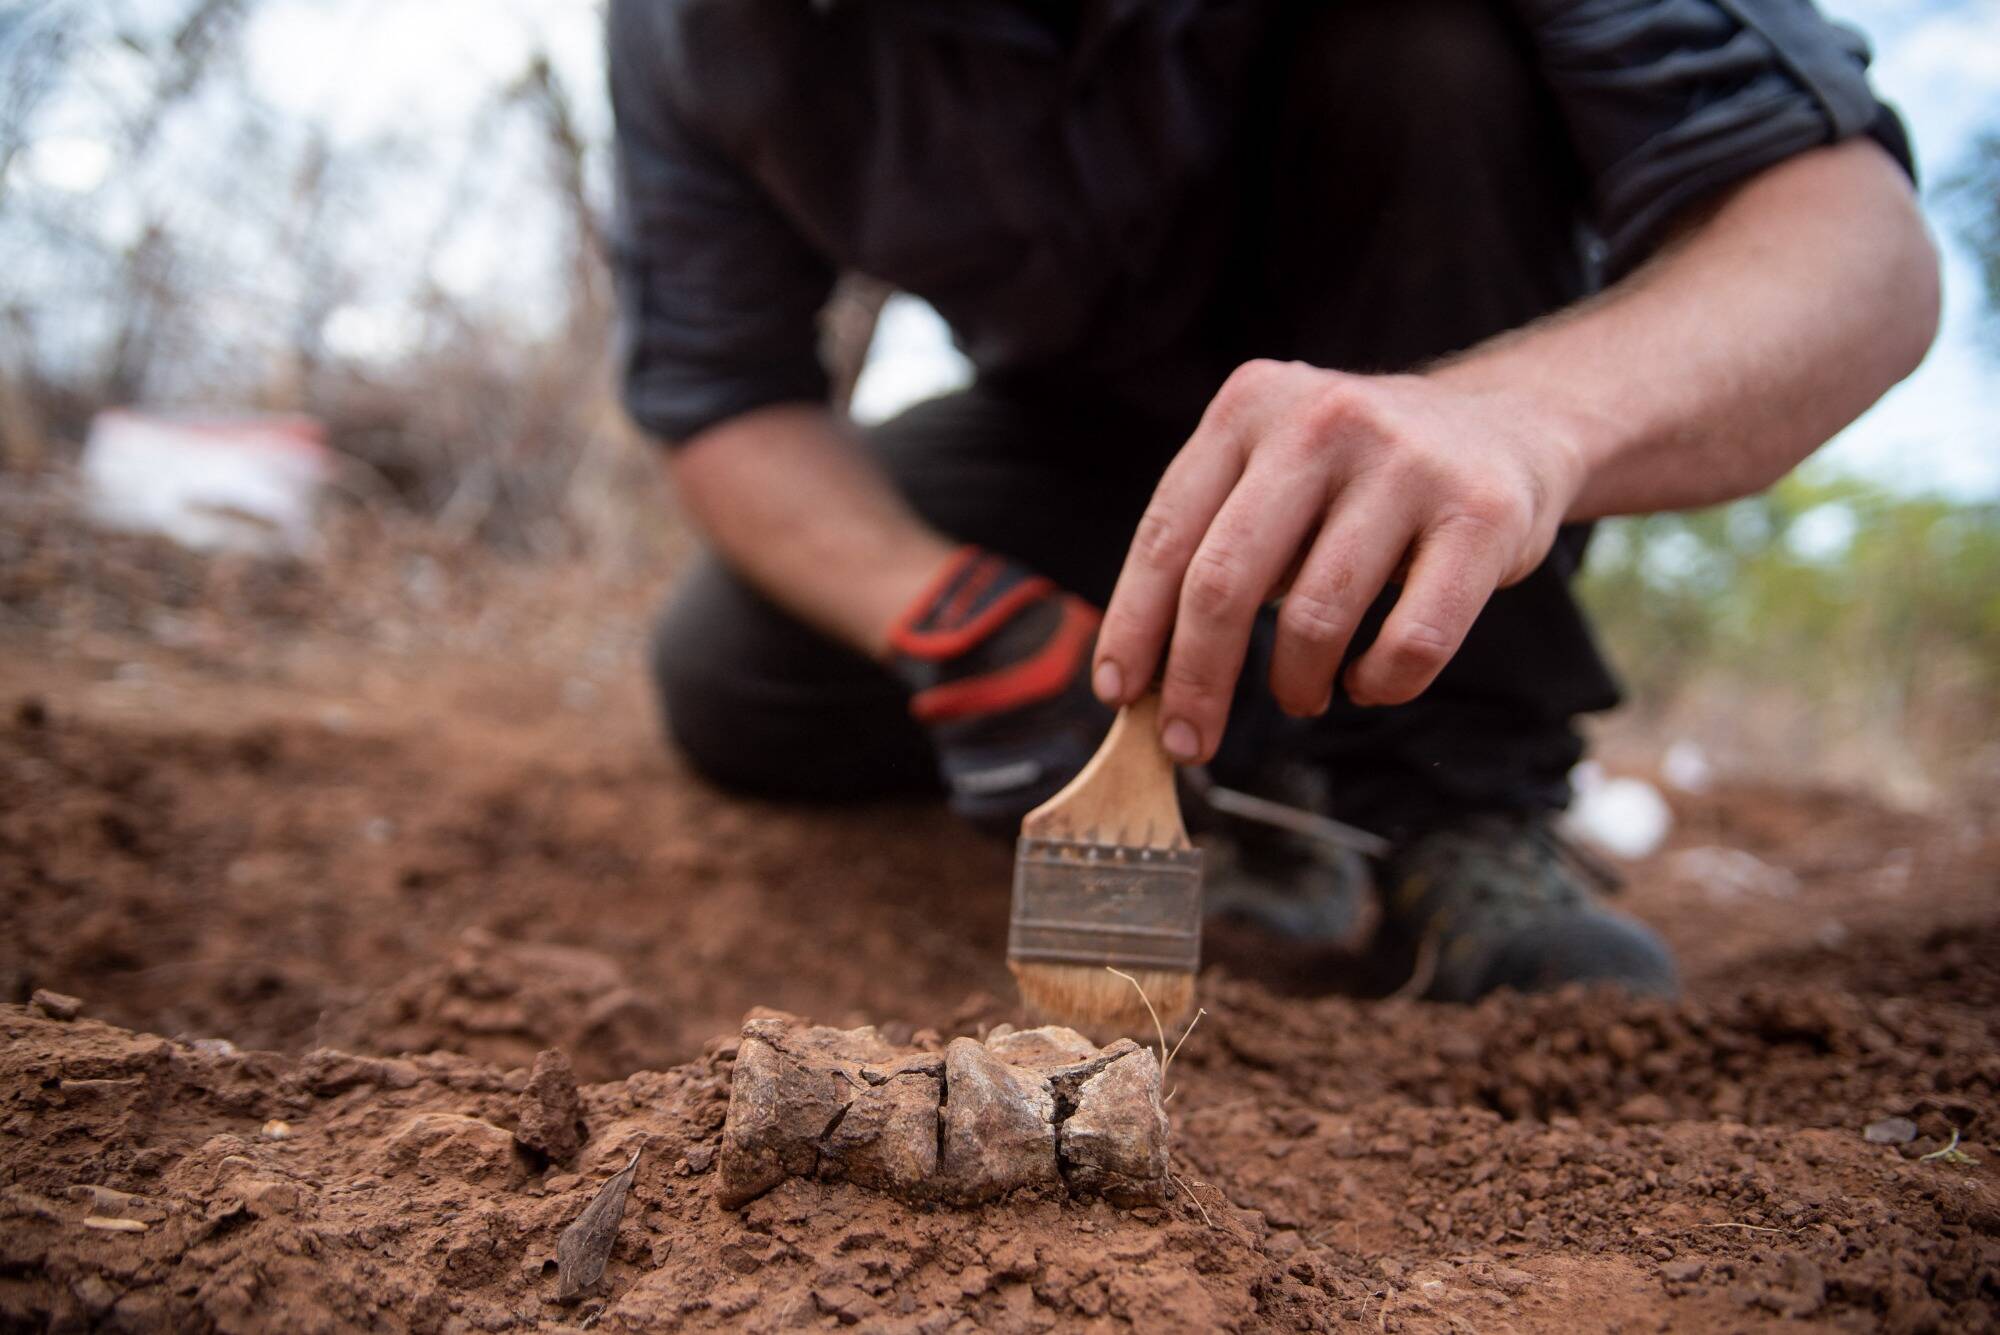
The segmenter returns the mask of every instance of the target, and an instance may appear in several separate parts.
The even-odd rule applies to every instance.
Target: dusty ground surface
[[[1002,963],[1008,856],[918,806],[801,813],[736,802],[700,786],[661,750],[635,669],[651,583],[468,561],[399,534],[346,533],[325,565],[285,568],[202,560],[139,540],[104,538],[16,496],[0,507],[0,1002],[47,987],[85,1000],[78,1018],[0,1007],[0,1327],[147,1329],[879,1329],[1858,1330],[1988,1330],[2000,1323],[2000,829],[1989,794],[1916,815],[1835,791],[1743,786],[1682,798],[1671,846],[1634,870],[1626,905],[1660,925],[1682,954],[1689,996],[1673,1006],[1582,996],[1495,999],[1469,1011],[1296,992],[1356,976],[1340,958],[1220,963],[1202,981],[1207,1017],[1172,1068],[1176,1193],[1164,1211],[1026,1198],[974,1211],[911,1208],[851,1187],[790,1182],[737,1214],[715,1205],[713,1166],[741,1016],[761,1004],[844,1025],[973,1034],[1016,1016]],[[636,1149],[641,1164],[605,1278],[578,1304],[556,1302],[556,1237]],[[581,1078],[586,1141],[566,1163],[514,1148],[530,1061],[547,1046],[564,1050]],[[1917,1124],[1909,1145],[1869,1144],[1862,1127],[1896,1114]]]

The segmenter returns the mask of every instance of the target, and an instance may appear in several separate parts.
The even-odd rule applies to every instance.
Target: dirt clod
[[[516,1136],[522,1144],[558,1163],[568,1163],[582,1143],[584,1135],[576,1080],[567,1057],[557,1048],[539,1052],[517,1105],[518,1130]]]
[[[38,1011],[52,1019],[66,1021],[74,1019],[81,1013],[84,1002],[79,998],[47,989],[36,989],[31,998],[31,1003]]]
[[[472,1183],[512,1184],[526,1177],[526,1169],[515,1152],[513,1137],[501,1128],[479,1118],[448,1112],[425,1112],[411,1118],[389,1138],[385,1148],[386,1157],[393,1169],[413,1169],[430,1175],[449,1177]]]

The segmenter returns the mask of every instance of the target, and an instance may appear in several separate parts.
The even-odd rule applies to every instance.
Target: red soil
[[[1470,1010],[1295,993],[1305,975],[1336,987],[1353,972],[1337,958],[1204,975],[1205,1018],[1174,1065],[1177,1195],[1165,1212],[1027,1199],[976,1211],[918,1210],[848,1187],[790,1183],[738,1214],[714,1205],[712,1169],[738,1020],[752,1006],[950,1036],[1018,1017],[1002,962],[1008,853],[915,806],[806,812],[736,802],[701,786],[659,748],[636,671],[643,590],[357,540],[329,566],[283,570],[204,561],[16,508],[0,525],[0,1001],[48,987],[86,1000],[82,1019],[0,1010],[0,1327],[194,1329],[784,1328],[841,1324],[926,1331],[1043,1328],[1487,1330],[1995,1329],[2000,1318],[2000,916],[2000,833],[1978,807],[1909,815],[1845,793],[1759,787],[1681,799],[1675,843],[1635,871],[1625,905],[1660,925],[1681,953],[1690,995],[1673,1006],[1596,996],[1494,999]],[[642,1162],[605,1279],[578,1306],[556,1304],[555,1238],[635,1148]],[[589,1137],[572,1164],[511,1147],[528,1063],[554,1045],[577,1067]],[[1687,848],[1739,848],[1794,877],[1723,886]],[[1917,1122],[1911,1145],[1868,1144],[1862,1127],[1891,1114]],[[85,1216],[136,1219],[143,1232],[85,1226]],[[1956,1133],[1971,1163],[1933,1156]]]

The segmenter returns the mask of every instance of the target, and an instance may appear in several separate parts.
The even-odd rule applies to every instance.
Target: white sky
[[[1829,0],[1827,10],[1858,25],[1875,40],[1877,54],[1873,74],[1878,90],[1901,109],[1915,141],[1934,224],[1946,254],[1944,321],[1939,341],[1921,368],[1821,453],[1823,462],[1910,489],[1940,489],[1968,497],[2000,498],[2000,339],[1982,348],[1977,337],[1983,295],[1971,260],[1935,209],[1936,191],[1981,129],[2000,130],[2000,4],[1993,0],[1918,3],[1913,0]]]

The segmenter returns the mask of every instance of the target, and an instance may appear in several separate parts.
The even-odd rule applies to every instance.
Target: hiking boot
[[[1293,943],[1338,943],[1348,941],[1360,930],[1368,902],[1370,881],[1364,861],[1351,851],[1330,848],[1295,834],[1252,827],[1235,834],[1204,839],[1203,910],[1210,923],[1237,924]]]
[[[1211,926],[1237,926],[1293,944],[1345,943],[1361,929],[1368,908],[1372,883],[1366,863],[1352,850],[1265,823],[1225,813],[1208,802],[1205,784],[1183,784],[1182,799],[1186,821],[1204,849],[1203,914]],[[1311,772],[1273,769],[1257,776],[1258,795],[1305,812],[1321,807],[1319,786]]]
[[[1502,987],[1525,992],[1550,991],[1569,983],[1612,983],[1635,995],[1672,996],[1679,988],[1673,961],[1664,943],[1647,926],[1598,904],[1578,855],[1555,834],[1546,815],[1490,814],[1471,817],[1430,831],[1400,848],[1382,868],[1383,918],[1377,940],[1378,950],[1402,954],[1411,962],[1410,989],[1432,1000],[1469,1002]]]

